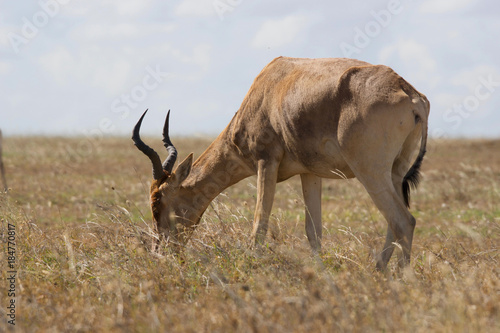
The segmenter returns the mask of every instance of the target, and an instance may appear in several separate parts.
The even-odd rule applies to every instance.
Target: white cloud
[[[0,47],[5,47],[9,45],[8,35],[11,30],[5,27],[0,27]],[[14,30],[13,28],[12,31]]]
[[[462,70],[452,77],[450,81],[453,85],[458,86],[463,86],[467,87],[471,91],[477,86],[480,78],[487,78],[492,75],[495,79],[500,77],[498,68],[490,65],[479,65],[472,68],[467,68]]]
[[[420,11],[424,13],[430,13],[435,14],[444,13],[452,11],[455,11],[467,8],[468,6],[477,2],[476,0],[428,0],[421,4]]]
[[[100,13],[106,13],[110,10],[108,17],[114,14],[118,14],[119,16],[134,17],[147,11],[153,4],[153,0],[144,0],[140,1],[134,0],[123,0],[119,1],[113,0],[88,0],[83,2],[75,1],[67,1],[68,4],[61,7],[65,14],[70,16],[83,17],[87,20],[94,19],[100,15],[96,15],[95,9],[98,8]]]
[[[78,18],[85,17],[89,17],[89,14],[90,16],[93,9],[93,8],[94,7],[89,4],[89,0],[85,2],[73,2],[72,1],[71,6],[68,6],[64,7],[64,12],[67,16],[76,18],[77,16]]]
[[[42,69],[50,75],[58,84],[62,85],[66,84],[72,70],[75,66],[76,62],[74,58],[68,50],[67,48],[59,47],[43,55],[38,59]]]
[[[258,48],[263,48],[270,47],[277,48],[289,44],[295,40],[301,31],[302,31],[309,25],[309,19],[300,15],[292,15],[281,19],[269,20],[263,23],[254,38],[252,44],[253,47]]]
[[[130,75],[131,67],[128,61],[121,59],[113,59],[109,56],[102,56],[106,53],[98,46],[94,46],[89,48],[80,50],[78,56],[74,56],[68,49],[61,47],[55,49],[41,56],[39,60],[42,69],[59,85],[79,85],[92,86],[100,89],[110,94],[115,95],[121,92]]]
[[[427,71],[433,71],[436,67],[436,62],[431,56],[428,49],[425,45],[419,43],[413,40],[406,40],[398,43],[385,48],[379,53],[383,62],[387,61],[387,58],[395,54],[396,54],[407,62],[411,62],[416,64],[420,69]]]
[[[398,61],[404,64],[404,67],[408,68],[416,79],[428,82],[431,87],[436,86],[440,79],[440,78],[437,74],[437,64],[426,45],[420,43],[414,40],[404,40],[380,50],[379,57],[381,63],[388,64],[394,61],[394,57]]]
[[[122,59],[118,59],[110,64],[106,64],[100,65],[95,69],[91,78],[93,84],[97,87],[114,95],[115,95],[123,91],[123,87],[128,83],[127,79],[129,79],[131,70],[131,66],[129,62]],[[95,58],[94,61],[98,61]]]
[[[441,92],[434,95],[432,100],[432,104],[433,104],[431,107],[433,112],[444,112],[446,109],[455,104],[459,104],[463,99],[463,98],[464,97],[457,93],[453,93]]]
[[[107,5],[115,7],[116,11],[121,15],[129,15],[134,16],[144,11],[150,7],[153,1],[149,0],[143,0],[139,1],[135,0],[123,0],[119,1],[111,0],[104,1]]]
[[[185,72],[182,74],[175,74],[176,78],[189,81],[197,81],[201,79],[206,73],[210,69],[211,63],[211,51],[212,47],[210,44],[202,43],[195,46],[191,51],[192,52],[190,55],[186,53],[179,49],[173,49],[169,52],[172,57],[178,61],[189,65],[192,70],[192,65],[197,66],[202,70],[195,70],[195,72],[189,71]]]
[[[116,24],[95,23],[95,24],[90,23],[77,28],[71,32],[71,36],[73,39],[85,41],[107,41],[112,40],[112,41],[137,38],[146,37],[157,34],[166,34],[172,32],[176,28],[174,24],[150,24],[140,25],[128,23]]]
[[[184,0],[175,8],[175,14],[178,16],[187,16],[202,17],[211,16],[215,14],[215,10],[214,9],[212,0]]]
[[[12,67],[13,66],[9,63],[4,61],[0,61],[0,74],[3,75],[7,74],[11,71]]]
[[[495,104],[495,91],[500,78],[498,69],[492,66],[484,65],[480,65],[474,67],[461,70],[447,81],[447,85],[442,87],[441,91],[438,90],[432,97],[431,103],[432,112],[437,122],[441,122],[443,127],[458,127],[454,129],[464,130],[461,119],[475,121],[491,116],[493,112],[489,105]],[[490,82],[489,86],[484,86],[484,82]]]
[[[207,44],[198,44],[193,50],[193,55],[188,60],[193,63],[199,66],[205,71],[209,70],[210,64],[210,57],[211,45]]]
[[[125,38],[137,38],[139,30],[137,25],[133,24],[118,24],[114,25],[108,24],[92,24],[90,23],[77,28],[71,32],[72,37],[76,39],[85,40],[113,40]]]

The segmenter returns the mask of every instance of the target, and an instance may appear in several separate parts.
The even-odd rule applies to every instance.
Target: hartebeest
[[[388,67],[350,59],[301,59],[280,57],[268,64],[256,78],[237,112],[227,127],[194,163],[192,153],[172,172],[177,153],[168,136],[169,113],[166,118],[163,134],[163,142],[169,154],[163,166],[157,153],[140,140],[139,130],[146,111],[135,126],[132,139],[137,147],[148,156],[153,165],[153,179],[150,190],[150,200],[153,217],[159,232],[168,238],[182,243],[197,224],[210,202],[226,188],[251,175],[257,175],[257,196],[252,236],[255,243],[260,244],[264,241],[277,183],[300,174],[306,210],[305,226],[307,237],[313,250],[320,251],[322,234],[321,213],[321,178],[358,178],[388,223],[386,242],[377,260],[377,269],[385,269],[397,242],[401,247],[400,266],[409,263],[413,234],[416,222],[409,210],[410,185],[416,187],[419,180],[419,171],[426,149],[429,103],[426,97]],[[420,142],[420,149],[415,160],[415,156]]]

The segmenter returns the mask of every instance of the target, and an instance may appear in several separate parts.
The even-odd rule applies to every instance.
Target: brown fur
[[[404,178],[410,168],[419,140],[421,151],[425,150],[429,105],[427,99],[387,66],[376,66],[353,59],[301,59],[280,57],[268,64],[256,78],[237,112],[227,127],[201,156],[191,165],[191,155],[177,167],[171,176],[151,186],[151,197],[154,217],[158,224],[166,219],[163,215],[173,213],[177,223],[187,227],[196,225],[210,202],[224,189],[249,176],[257,174],[257,198],[253,236],[257,245],[264,241],[276,183],[299,173],[302,177],[307,214],[306,229],[313,250],[320,250],[321,228],[320,178],[359,178],[388,222],[387,242],[376,266],[384,269],[394,249],[394,242],[400,242],[403,248],[400,263],[405,265],[409,260],[414,220],[405,206],[402,187]]]
[[[162,207],[161,203],[162,193],[160,190],[160,187],[161,183],[167,178],[162,178],[164,179],[157,180],[153,180],[150,187],[150,201],[152,213],[153,217],[155,221],[160,221]]]

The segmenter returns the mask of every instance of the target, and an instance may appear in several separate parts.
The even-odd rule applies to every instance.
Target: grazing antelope
[[[321,249],[322,228],[321,219],[321,178],[345,179],[356,177],[361,182],[388,223],[385,245],[377,260],[377,269],[385,270],[397,242],[402,248],[399,258],[400,266],[408,265],[416,220],[409,212],[410,186],[416,187],[419,180],[419,171],[426,149],[429,103],[426,97],[388,67],[350,59],[301,59],[280,57],[268,64],[256,78],[237,112],[227,127],[194,163],[192,153],[173,170],[177,152],[169,138],[169,113],[163,131],[163,141],[169,155],[162,165],[158,154],[141,140],[139,133],[146,110],[133,130],[133,140],[138,149],[148,156],[153,165],[153,178],[150,190],[150,200],[153,217],[159,232],[171,240],[182,243],[199,222],[202,215],[211,201],[226,188],[251,175],[257,175],[257,196],[252,237],[256,244],[262,244],[266,234],[277,183],[299,174],[301,179],[306,211],[305,228],[310,245],[315,252]],[[420,148],[415,160],[415,156],[420,141]]]

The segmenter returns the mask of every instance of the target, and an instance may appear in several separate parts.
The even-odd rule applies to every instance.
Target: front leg
[[[302,187],[305,205],[305,227],[308,240],[313,251],[318,252],[321,250],[322,227],[321,216],[321,197],[322,181],[320,177],[312,174],[301,174]]]
[[[272,161],[261,160],[258,162],[257,183],[257,198],[252,236],[253,241],[256,245],[263,244],[267,231],[269,218],[273,204],[277,180],[278,162]]]

